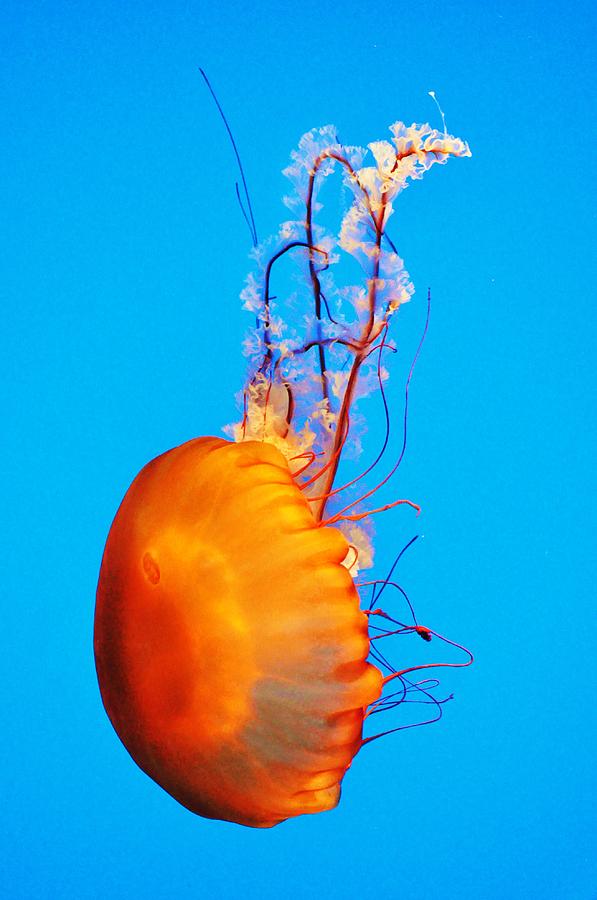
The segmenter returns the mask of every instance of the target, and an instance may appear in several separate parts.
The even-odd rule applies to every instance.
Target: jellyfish
[[[391,417],[385,392],[385,356],[395,350],[390,331],[391,320],[415,290],[386,228],[399,193],[436,163],[471,154],[465,142],[427,126],[396,123],[390,127],[390,137],[362,148],[342,145],[331,125],[304,134],[285,172],[293,187],[285,201],[292,214],[272,239],[258,246],[251,211],[244,208],[255,238],[254,265],[240,297],[255,321],[244,344],[250,367],[240,399],[240,419],[225,429],[226,437],[200,436],[153,459],[139,472],[121,503],[107,538],[98,584],[94,636],[95,659],[102,700],[116,732],[137,765],[182,805],[202,816],[265,829],[300,814],[326,811],[338,805],[343,778],[360,748],[380,735],[364,735],[365,720],[406,703],[414,692],[441,712],[441,701],[433,698],[434,678],[412,681],[412,673],[437,665],[468,665],[470,660],[425,665],[392,667],[380,643],[397,634],[416,634],[428,643],[437,632],[392,616],[378,605],[383,592],[395,584],[392,569],[385,579],[368,579],[361,574],[373,565],[372,515],[401,506],[417,514],[414,500],[398,497],[376,506],[375,494],[394,477],[403,456],[370,481],[385,461]],[[344,476],[343,458],[359,459],[360,399],[377,390],[388,426],[381,450],[357,472]],[[322,187],[334,172],[340,176],[342,213],[339,231],[332,231],[325,216]],[[296,290],[271,289],[277,270],[290,262],[297,270]],[[338,273],[357,271],[361,281],[341,284]]]

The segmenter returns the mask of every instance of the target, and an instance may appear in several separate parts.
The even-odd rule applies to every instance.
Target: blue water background
[[[100,2],[6,2],[3,14],[0,93],[2,222],[2,573],[0,894],[8,898],[260,898],[383,898],[394,900],[491,900],[504,897],[580,900],[597,897],[595,813],[595,266],[594,255],[595,115],[590,34],[595,25],[594,4],[542,2],[302,3]],[[331,813],[300,818],[267,832],[199,819],[180,807],[134,766],[113,732],[99,701],[91,647],[94,594],[105,534],[122,495],[139,468],[154,455],[197,434],[215,434],[236,416],[235,397],[245,373],[240,344],[249,320],[237,299],[248,267],[249,236],[234,199],[235,159],[197,68],[207,69],[238,138],[262,236],[284,219],[282,169],[303,131],[332,121],[348,144],[382,138],[393,120],[441,122],[427,91],[436,90],[452,133],[469,140],[474,157],[437,167],[400,199],[392,233],[418,290],[394,324],[405,358],[414,348],[424,320],[426,287],[434,291],[430,331],[412,386],[409,449],[396,489],[424,506],[418,522],[406,508],[387,514],[377,525],[378,559],[387,561],[416,532],[425,534],[400,565],[400,576],[423,621],[475,650],[475,668],[447,675],[446,690],[456,694],[439,725],[407,731],[366,748],[347,775],[342,803]],[[401,381],[391,384],[394,415],[400,416]],[[371,412],[370,435],[381,435],[382,418]]]

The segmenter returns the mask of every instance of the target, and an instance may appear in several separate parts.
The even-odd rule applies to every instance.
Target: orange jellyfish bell
[[[291,816],[329,809],[338,803],[341,779],[361,744],[364,710],[380,696],[382,675],[368,660],[368,629],[351,576],[342,563],[348,552],[348,542],[336,528],[319,528],[281,453],[270,444],[253,442],[234,444],[213,437],[192,440],[152,461],[137,476],[118,511],[107,542],[99,582],[95,637],[97,668],[105,707],[115,728],[137,764],[186,807],[201,815],[265,828]]]
[[[396,473],[406,447],[406,429],[399,459],[372,489],[358,486],[381,461],[389,444],[390,418],[383,383],[387,376],[382,363],[391,317],[414,293],[405,268],[385,230],[396,197],[411,179],[420,178],[434,163],[470,153],[465,143],[428,127],[391,125],[392,140],[369,144],[374,165],[362,166],[367,150],[340,146],[331,126],[305,134],[286,172],[296,192],[287,202],[299,217],[282,225],[276,247],[256,247],[257,275],[251,273],[241,297],[258,322],[244,345],[252,364],[243,395],[243,419],[226,430],[232,440],[208,437],[194,439],[154,459],[138,474],[121,504],[109,534],[100,571],[95,620],[95,656],[101,696],[114,728],[136,763],[179,802],[199,815],[265,828],[293,816],[330,809],[338,803],[342,778],[361,746],[378,736],[362,737],[365,718],[409,701],[435,705],[438,720],[443,702],[432,695],[436,679],[410,680],[408,674],[435,665],[467,665],[472,661],[393,668],[377,642],[398,634],[417,634],[427,643],[437,633],[419,624],[402,588],[388,578],[356,582],[356,574],[373,565],[373,549],[366,521],[372,513],[413,502],[395,499],[375,509],[362,505]],[[378,387],[386,414],[386,436],[381,450],[360,474],[335,487],[345,446],[357,453],[355,402]],[[298,329],[287,326],[284,289],[270,292],[274,264],[287,254],[299,260],[313,314],[300,314]],[[353,200],[335,237],[314,222],[319,182],[339,167]],[[337,287],[331,274],[342,254],[354,257],[365,271],[365,284]],[[396,587],[406,599],[414,622],[405,625],[376,605],[386,587]],[[366,608],[361,612],[358,589],[373,589]],[[381,694],[387,683],[394,683],[391,695]]]

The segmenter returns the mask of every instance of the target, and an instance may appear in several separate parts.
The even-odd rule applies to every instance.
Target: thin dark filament
[[[307,352],[315,346],[330,347],[335,344],[343,346],[351,350],[356,350],[356,346],[343,338],[335,337],[330,338],[313,339],[298,347],[292,347],[288,355],[295,356],[301,355]]]
[[[404,688],[406,685],[406,694],[413,693],[418,690],[419,686],[424,686],[425,690],[429,690],[436,689],[440,683],[439,679],[435,678],[427,678],[416,682],[412,682],[408,679],[404,678],[402,681],[402,690],[396,691],[389,694],[382,698],[374,704],[376,708],[383,705],[396,703],[396,697],[402,697],[405,693]],[[429,701],[423,700],[410,701],[411,702],[426,703]]]
[[[292,473],[292,477],[296,478],[309,468],[314,462],[317,456],[317,454],[313,451],[306,451],[305,453],[292,457],[289,461],[293,461],[301,459],[308,458],[308,462],[303,466],[296,471]]]
[[[334,159],[342,164],[358,182],[357,176],[349,162],[341,154],[325,150],[314,162],[309,182],[306,206],[306,217],[305,222],[307,242],[313,245],[313,197],[315,181],[318,171],[323,162],[328,159]],[[316,317],[318,321],[318,338],[321,338],[321,307],[322,295],[321,286],[312,256],[309,260],[309,272],[313,291]],[[329,405],[330,401],[326,367],[325,351],[322,345],[318,345],[318,356],[322,393],[322,397]],[[367,200],[370,209],[368,193]]]
[[[336,437],[334,450],[325,464],[313,475],[306,481],[300,485],[300,490],[304,490],[317,481],[328,471],[335,465],[340,456],[346,442],[350,429],[350,404],[347,404],[343,424],[338,423],[335,435]],[[360,352],[358,348],[348,342],[338,338],[330,339],[330,343],[336,343],[343,344],[350,349],[354,349],[356,353]],[[312,499],[315,501],[320,501],[326,499],[329,494],[323,494]],[[343,433],[339,441],[338,435],[343,427]],[[354,372],[354,368],[352,368],[349,378],[353,376]]]
[[[360,338],[360,343],[364,348],[370,343],[375,320],[375,312],[377,292],[377,283],[380,271],[381,241],[383,236],[386,205],[382,201],[382,207],[377,217],[370,211],[376,227],[376,240],[375,244],[378,252],[374,262],[372,277],[370,281],[368,301],[369,305],[369,316]],[[338,416],[338,428],[343,430],[356,388],[360,369],[365,356],[364,352],[356,355],[352,365],[346,388]],[[316,517],[322,524],[328,495],[332,489],[340,459],[340,452],[335,456],[334,462],[326,476],[322,493],[324,498],[320,502]],[[336,435],[334,450],[339,447],[338,435]],[[348,432],[341,439],[343,445],[346,440]],[[336,517],[332,517],[332,521],[337,521]]]
[[[378,662],[386,668],[392,673],[396,673],[396,670],[389,661],[377,647],[371,645],[370,650],[370,655]]]
[[[350,481],[339,487],[332,490],[327,494],[327,498],[335,495],[353,485],[369,474],[376,466],[382,458],[388,445],[390,434],[390,422],[389,409],[385,392],[381,370],[381,361],[387,335],[387,325],[385,325],[382,339],[378,348],[372,348],[367,355],[370,355],[375,349],[379,349],[379,354],[377,366],[377,376],[383,405],[385,421],[385,437],[381,448],[375,460],[360,474]],[[315,499],[320,500],[324,498],[322,494],[321,496],[309,499]]]
[[[431,705],[443,704],[454,698],[452,694],[440,699],[434,697],[429,693],[440,685],[439,679],[426,679],[416,682],[412,682],[405,678],[401,679],[402,685],[402,690],[389,695],[376,703],[374,708],[369,710],[367,717],[380,713],[386,712],[404,704]],[[418,693],[416,692],[425,693],[433,699],[409,699],[408,695]]]
[[[328,302],[326,297],[322,291],[320,291],[320,295],[323,302],[325,306],[326,312],[329,319],[333,324],[340,324],[333,317],[331,314]]]
[[[315,346],[330,347],[334,345],[342,346],[354,353],[359,352],[359,348],[355,343],[340,337],[314,339],[307,342],[299,347],[293,347],[289,352],[289,356],[296,356],[303,355]],[[319,473],[307,482],[299,485],[299,489],[303,490],[319,477],[324,468]],[[308,501],[312,502],[323,499],[323,495],[319,496],[310,496]],[[378,347],[371,348],[367,355],[380,348]],[[358,480],[368,472],[365,472],[354,481]],[[387,347],[395,352],[393,347]],[[337,491],[333,491],[328,497]],[[338,490],[344,489],[340,487]]]
[[[381,375],[381,360],[384,347],[387,334],[388,324],[386,321],[384,334],[380,348],[378,363],[378,380],[384,409],[385,423],[385,437],[381,450],[373,463],[360,475],[352,481],[332,491],[329,496],[336,494],[357,482],[371,472],[381,460],[388,445],[390,434],[390,421],[388,405]],[[405,454],[407,438],[408,410],[408,399],[410,382],[428,329],[430,310],[430,294],[428,290],[428,298],[427,311],[424,329],[410,367],[405,386],[405,393],[403,419],[403,441],[400,456],[396,468],[398,468]],[[385,236],[396,253],[395,247],[388,236],[384,232]]]
[[[331,456],[322,469],[309,479],[309,485],[328,472],[324,489],[316,517],[321,522],[327,499],[332,488],[343,447],[348,437],[349,423],[349,410],[361,365],[366,354],[357,354],[353,362],[347,386],[339,414],[334,445]],[[381,252],[381,242],[384,235],[384,221],[387,207],[384,202],[378,217],[372,210],[368,191],[361,184],[355,171],[347,159],[338,153],[329,150],[324,152],[315,160],[309,182],[306,217],[306,229],[308,242],[312,243],[312,207],[314,184],[318,169],[326,159],[333,159],[343,165],[362,192],[364,201],[375,230],[377,249]],[[380,263],[380,253],[375,262],[369,295],[369,321],[364,330],[361,344],[365,347],[370,338],[374,320],[377,285]],[[311,257],[309,265],[314,295],[317,319],[321,319],[321,286]],[[318,347],[323,397],[329,401],[324,351],[320,344]]]
[[[382,626],[369,624],[369,631],[377,632],[379,633],[370,639],[372,640],[397,634],[401,634],[412,633],[412,626],[397,620],[388,618],[392,623],[400,626],[399,629],[391,630]]]
[[[327,461],[318,472],[317,472],[305,482],[301,484],[300,489],[304,490],[317,480],[327,471],[332,467],[336,458],[340,455],[348,436],[350,425],[350,418],[348,412],[345,419],[345,433]],[[338,433],[336,430],[336,438]]]
[[[360,184],[357,174],[347,159],[341,154],[331,150],[324,150],[314,162],[309,181],[306,208],[306,232],[307,240],[311,245],[313,241],[313,196],[315,181],[319,168],[327,159],[332,159],[343,165],[360,189],[364,196],[367,209],[375,225],[376,233],[383,232],[382,224],[385,214],[385,207],[382,211],[378,222],[372,210],[368,191]],[[321,322],[321,301],[322,297],[321,286],[314,264],[313,257],[309,258],[309,271],[313,290],[316,318]],[[320,345],[318,349],[318,360],[319,364],[323,399],[330,403],[324,347]],[[326,492],[332,487],[337,465],[332,470],[331,482],[327,485]],[[319,519],[323,517],[324,500],[318,514]],[[375,266],[379,269],[379,259]],[[360,363],[356,367],[357,374]],[[375,296],[375,288],[372,295]]]
[[[283,382],[286,389],[288,398],[288,403],[286,419],[286,429],[282,437],[286,437],[289,431],[292,420],[294,415],[295,405],[294,395],[291,386],[289,382]]]
[[[400,677],[411,672],[434,668],[458,668],[467,667],[473,663],[474,659],[473,654],[464,646],[447,638],[431,629],[417,626],[412,629],[417,631],[422,630],[428,634],[435,636],[443,642],[460,650],[468,656],[467,662],[457,663],[447,663],[443,662],[437,663],[429,663],[408,667],[398,672],[394,672],[384,679],[384,684],[388,683],[396,677]]]
[[[379,738],[399,731],[434,723],[440,720],[443,714],[442,705],[443,701],[439,701],[430,693],[421,688],[417,688],[428,698],[428,702],[436,706],[437,711],[437,715],[422,722],[418,722],[399,726],[366,738],[361,742],[361,747]]]
[[[369,624],[369,631],[378,632],[378,634],[373,636],[370,640],[373,640],[378,638],[392,636],[396,634],[404,634],[412,632],[412,628],[404,623],[400,622],[396,622],[401,626],[398,630],[391,631],[386,628],[379,626]]]
[[[269,308],[271,299],[269,289],[272,269],[275,262],[292,249],[299,247],[307,248],[311,253],[316,252],[324,256],[327,263],[328,255],[326,251],[311,244],[304,241],[295,240],[290,242],[271,257],[267,264],[264,277],[264,296],[265,318],[264,326],[265,332],[264,338],[267,346],[269,339]]]
[[[258,237],[250,196],[240,155],[231,129],[226,116],[223,110],[212,86],[204,70],[200,67],[198,68],[215,103],[227,131],[237,162],[245,195],[248,211],[247,223],[249,227],[253,244],[256,248],[258,244]],[[240,197],[237,185],[237,195]]]
[[[270,334],[270,303],[271,299],[270,290],[270,284],[272,268],[276,261],[291,250],[297,247],[302,247],[308,249],[312,252],[317,252],[323,255],[327,262],[327,252],[317,247],[312,246],[303,241],[296,240],[288,243],[270,258],[267,264],[264,276],[264,290],[263,294],[264,314],[264,336],[263,338],[266,350],[264,355],[264,359],[256,373],[263,373],[268,367],[273,355],[270,343],[271,339]]]
[[[405,455],[407,444],[408,405],[410,385],[415,367],[428,331],[430,312],[430,306],[431,300],[430,289],[428,289],[427,304],[427,311],[424,329],[411,365],[406,382],[405,391],[405,398],[403,422],[403,440],[401,452],[395,465],[385,477],[375,486],[359,498],[348,504],[332,517],[332,521],[337,521],[341,518],[349,518],[344,515],[347,511],[370,497],[389,481],[398,469]]]
[[[382,580],[382,586],[378,591],[374,589],[373,595],[369,609],[372,609],[374,605],[378,602],[386,586],[389,584],[395,569],[398,563],[407,550],[410,548],[419,537],[419,535],[414,535],[407,543],[398,554],[393,563],[385,579]],[[409,600],[408,602],[415,623],[416,625],[416,618],[412,607]]]
[[[384,731],[363,740],[363,745],[388,734],[437,721],[442,715],[442,705],[452,699],[453,695],[439,699],[430,692],[439,686],[439,679],[432,677],[413,682],[406,677],[409,673],[441,667],[459,668],[471,665],[473,661],[473,655],[467,648],[426,627],[418,625],[413,608],[404,591],[394,582],[389,580],[401,557],[419,536],[414,536],[398,555],[385,579],[357,584],[357,588],[374,587],[372,604],[376,600],[375,587],[381,583],[381,587],[377,592],[377,599],[388,585],[397,587],[406,599],[415,625],[409,626],[394,618],[378,608],[365,610],[369,620],[369,631],[373,633],[370,639],[370,657],[390,673],[383,678],[384,687],[390,682],[397,679],[400,685],[399,689],[383,696],[368,708],[365,717],[394,709],[404,703],[421,703],[435,706],[437,711],[436,715],[422,722],[411,723]],[[430,641],[433,635],[443,642],[465,653],[468,658],[463,662],[446,663],[446,662],[423,664],[397,670],[379,648],[379,643],[382,639],[414,632],[418,633],[424,640]],[[399,627],[392,629],[376,624],[378,617]],[[406,696],[413,692],[424,695],[415,699],[410,699]]]
[[[263,417],[263,425],[262,440],[265,441],[266,437],[266,431],[267,415],[270,397],[273,386],[273,380],[274,370],[270,366],[268,375],[269,381],[267,390],[265,396],[264,400]]]
[[[432,705],[439,711],[443,705],[453,699],[452,694],[440,699],[436,698],[431,692],[436,686],[435,681],[428,679],[417,682],[412,682],[405,678],[401,679],[402,691],[386,706],[377,707],[369,712],[368,716],[389,711],[405,704]],[[437,720],[442,715],[438,716],[428,720],[406,724],[366,739],[363,743],[392,732],[428,724]],[[421,693],[426,699],[409,699],[408,695]]]
[[[257,245],[256,237],[253,231],[253,227],[246,209],[240,194],[238,182],[235,182],[235,189],[238,202],[240,209],[251,235],[253,246],[256,247]]]
[[[398,255],[397,249],[395,245],[387,233],[384,232],[384,236],[387,242],[390,246],[390,247],[395,254]]]
[[[354,585],[358,588],[373,585],[374,589],[372,599],[367,611],[368,612],[372,611],[375,600],[375,590],[378,585],[393,587],[401,593],[408,606],[412,616],[415,626],[418,624],[415,616],[414,609],[406,592],[397,582],[387,579],[377,579],[375,580]],[[399,621],[398,624],[402,624]]]
[[[264,320],[263,325],[264,331],[263,340],[265,347],[264,359],[250,382],[254,383],[257,375],[268,372],[269,382],[264,402],[262,439],[265,440],[268,405],[273,386],[274,378],[277,373],[280,361],[278,359],[272,368],[273,353],[271,347],[270,324],[270,303],[271,299],[270,290],[271,273],[275,262],[292,249],[299,247],[307,248],[311,253],[317,252],[323,255],[327,266],[328,253],[320,248],[312,246],[303,241],[296,240],[288,243],[270,258],[267,264],[264,276]],[[285,437],[289,431],[295,407],[293,394],[289,384],[285,384],[288,397]],[[243,435],[246,434],[246,390],[245,392],[245,414],[243,418]]]

